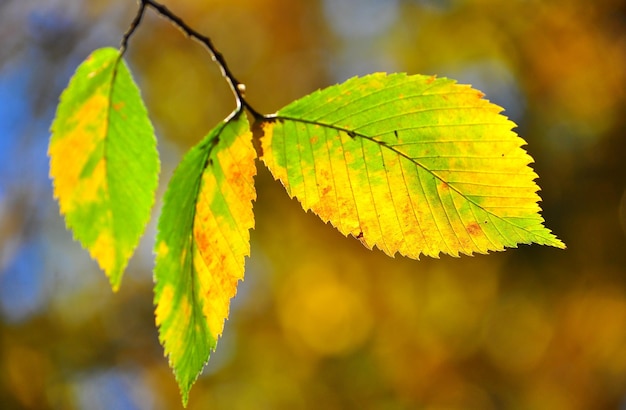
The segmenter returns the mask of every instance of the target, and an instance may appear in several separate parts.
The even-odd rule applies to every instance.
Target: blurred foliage
[[[243,409],[255,408],[596,409],[615,409],[626,404],[626,142],[626,9],[622,1],[370,0],[266,1],[191,0],[165,3],[191,25],[212,38],[246,88],[249,101],[259,110],[269,113],[318,88],[372,71],[402,71],[453,77],[484,91],[516,121],[536,164],[546,222],[568,246],[566,252],[536,245],[485,256],[415,261],[367,250],[305,212],[261,169],[256,179],[258,198],[255,208],[257,227],[252,233],[252,253],[218,348],[190,396],[190,408]],[[136,9],[130,1],[0,1],[0,336],[0,407],[4,409],[142,409],[180,408],[178,391],[157,338],[152,307],[152,244],[145,238],[131,263],[121,290],[113,296],[103,274],[65,230],[52,196],[45,153],[57,98],[78,63],[96,47],[118,44]],[[233,108],[234,103],[218,71],[203,50],[152,13],[133,38],[127,56],[156,127],[163,164],[161,187],[165,186],[179,157]],[[154,238],[154,219],[146,238]]]

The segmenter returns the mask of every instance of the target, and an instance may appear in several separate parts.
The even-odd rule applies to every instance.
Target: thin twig
[[[253,108],[245,99],[244,95],[245,89],[245,85],[237,80],[230,70],[223,56],[215,47],[210,39],[195,30],[185,23],[182,19],[172,12],[165,6],[153,0],[140,0],[140,8],[128,31],[124,36],[122,43],[122,53],[125,49],[128,39],[135,29],[141,20],[145,7],[148,6],[155,10],[160,15],[168,20],[181,30],[184,34],[198,42],[206,48],[212,56],[212,60],[216,62],[235,97],[237,105],[236,112],[243,108],[247,109],[256,119],[261,119],[266,117]]]
[[[121,42],[120,49],[120,56],[122,56],[126,51],[128,44],[129,39],[139,25],[143,16],[145,10],[146,2],[141,1],[138,11],[129,28],[124,35]]]

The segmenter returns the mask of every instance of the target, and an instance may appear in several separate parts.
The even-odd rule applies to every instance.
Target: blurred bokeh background
[[[374,71],[438,74],[471,84],[507,110],[535,161],[547,225],[569,246],[566,251],[530,245],[500,253],[472,257],[411,260],[370,251],[304,212],[259,163],[251,257],[216,352],[191,392],[189,409],[626,409],[626,4],[620,0],[240,0],[164,1],[189,24],[212,38],[239,79],[247,85],[247,98],[260,112],[269,113],[316,89]],[[0,0],[0,409],[180,409],[179,392],[157,339],[152,307],[152,248],[158,207],[117,294],[113,294],[104,275],[66,229],[52,196],[46,153],[50,126],[58,97],[77,65],[96,47],[117,45],[137,10],[134,0]],[[160,196],[182,154],[234,108],[233,98],[206,52],[150,10],[130,43],[126,57],[140,87],[157,131],[162,164]]]

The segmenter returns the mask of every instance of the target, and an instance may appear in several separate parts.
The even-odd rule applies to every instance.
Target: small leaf
[[[284,184],[290,196],[297,197],[305,210],[311,210],[326,222],[330,221],[344,235],[351,234],[369,248],[376,246],[389,255],[399,253],[416,259],[422,254],[437,257],[441,252],[452,255],[482,253],[531,242],[563,248],[564,244],[545,228],[540,214],[538,188],[534,181],[537,176],[529,166],[533,159],[521,148],[526,143],[512,131],[514,124],[499,113],[502,109],[482,98],[483,93],[449,79],[415,75],[377,73],[348,81],[311,94],[283,108],[273,117],[263,120],[262,159],[274,176]]]
[[[148,222],[158,181],[159,163],[154,132],[138,89],[118,51],[112,48],[104,48],[95,51],[80,65],[61,97],[56,116],[51,128],[52,134],[49,146],[50,172],[54,186],[54,195],[59,201],[60,211],[65,217],[67,226],[105,272],[114,290],[119,288],[124,270]]]
[[[156,244],[155,287],[156,322],[159,327],[160,340],[164,347],[186,405],[189,391],[215,347],[229,312],[230,299],[235,295],[237,283],[244,276],[244,257],[250,253],[249,231],[254,225],[252,202],[256,197],[253,178],[256,173],[255,162],[256,154],[251,141],[252,137],[246,117],[240,112],[215,128],[197,145],[187,153],[173,175],[164,198],[164,203],[158,226],[158,232]]]

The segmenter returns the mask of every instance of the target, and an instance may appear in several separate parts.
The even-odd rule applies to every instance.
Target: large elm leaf
[[[197,145],[188,152],[172,176],[165,195],[155,246],[155,314],[161,342],[169,359],[186,405],[189,391],[215,347],[228,315],[230,300],[235,294],[238,281],[244,278],[244,257],[250,254],[249,231],[254,225],[252,202],[256,197],[253,178],[256,173],[255,162],[256,154],[251,141],[252,136],[246,116],[239,112],[215,128]]]
[[[417,75],[377,73],[345,82],[314,93],[294,102],[263,120],[262,159],[274,176],[282,182],[290,196],[297,197],[305,210],[311,210],[326,222],[330,221],[344,235],[351,234],[369,248],[376,246],[389,255],[400,254],[415,258],[423,254],[436,257],[441,253],[452,255],[482,253],[523,244],[535,243],[563,248],[564,244],[543,226],[535,180],[537,176],[529,166],[533,159],[521,148],[526,143],[512,131],[514,124],[501,114],[501,108],[484,99],[481,92],[448,79]]]
[[[105,272],[114,290],[119,288],[124,270],[148,222],[158,181],[159,163],[154,132],[137,87],[117,49],[104,48],[95,51],[80,65],[62,95],[51,129],[52,133],[49,146],[50,174],[53,179],[54,195],[59,201],[60,211],[64,216],[68,227]]]

